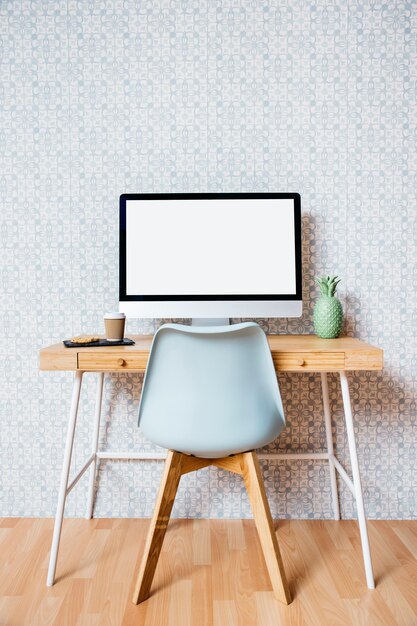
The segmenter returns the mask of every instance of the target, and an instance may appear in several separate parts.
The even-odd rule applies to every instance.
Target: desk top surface
[[[377,370],[383,369],[383,350],[355,338],[345,337],[334,339],[322,339],[314,335],[297,335],[268,335],[268,340],[276,370],[297,372],[306,371],[316,372],[321,371]],[[66,348],[62,342],[40,349],[39,370],[48,371],[125,371],[145,371],[153,336],[147,335],[129,335],[136,343],[132,346],[119,346]]]

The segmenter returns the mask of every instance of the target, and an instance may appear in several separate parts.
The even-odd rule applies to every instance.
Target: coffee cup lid
[[[121,312],[109,312],[104,315],[104,319],[123,319],[125,318],[125,314]]]

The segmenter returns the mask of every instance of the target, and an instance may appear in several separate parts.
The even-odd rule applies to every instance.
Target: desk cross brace
[[[98,463],[102,460],[166,460],[166,453],[150,452],[136,452],[99,451],[98,447],[104,376],[103,372],[98,373],[93,432],[90,456],[69,484],[69,476],[73,444],[83,375],[83,371],[76,371],[74,380],[70,413],[64,456],[48,573],[47,585],[51,587],[54,583],[60,539],[66,498],[84,474],[90,467],[86,516],[88,520],[93,516],[94,498],[94,490]],[[358,518],[367,586],[371,589],[375,588],[360,477],[348,383],[345,371],[339,371],[353,480],[349,476],[334,454],[330,406],[326,371],[321,373],[323,410],[326,434],[327,452],[277,453],[262,453],[258,455],[260,460],[317,460],[329,462],[330,481],[334,518],[339,521],[340,517],[336,470],[346,484],[356,500]]]
[[[66,494],[68,495],[84,474],[93,461],[108,460],[166,460],[166,454],[162,453],[139,453],[120,451],[122,452],[112,451],[99,451],[94,455],[93,453],[85,463],[66,489]],[[355,489],[354,484],[341,464],[333,454],[325,453],[282,453],[262,454],[257,455],[260,460],[266,460],[270,461],[279,460],[321,460],[330,461],[338,472],[354,496],[355,496]],[[90,519],[93,515],[87,514],[86,518]]]

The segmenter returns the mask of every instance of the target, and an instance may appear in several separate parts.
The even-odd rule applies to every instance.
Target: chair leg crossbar
[[[169,450],[154,512],[149,530],[132,602],[138,604],[149,598],[152,583],[179,483],[182,475],[202,468],[211,465],[242,475],[248,494],[265,560],[276,599],[287,605],[291,602],[289,589],[268,503],[256,453],[252,451],[223,458],[208,459],[191,456]]]

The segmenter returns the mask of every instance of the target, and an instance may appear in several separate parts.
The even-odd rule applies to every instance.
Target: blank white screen
[[[232,199],[156,200],[127,200],[126,206],[126,295],[272,295],[296,293],[294,213],[294,201],[290,199]]]

